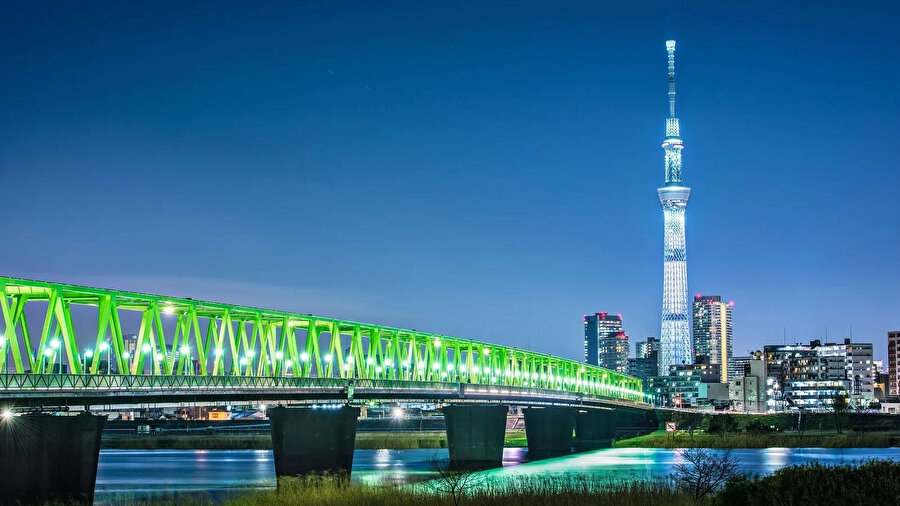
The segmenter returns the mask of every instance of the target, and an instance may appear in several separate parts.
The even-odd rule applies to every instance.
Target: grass
[[[108,449],[271,449],[271,437],[267,434],[166,434],[164,435],[149,435],[137,437],[127,437],[115,436],[102,438],[102,447]],[[355,444],[356,449],[435,449],[447,447],[445,431],[412,431],[410,432],[357,432]],[[506,433],[506,447],[523,447],[527,445],[524,430],[513,430]]]
[[[103,437],[101,441],[101,447],[105,449],[129,449],[133,450],[142,449],[150,450],[155,449],[194,449],[217,450],[242,449],[271,449],[271,439],[268,434],[224,435],[199,434],[193,435],[177,434],[179,435],[152,435],[133,437]]]
[[[657,431],[650,434],[614,442],[614,448],[677,448],[694,447],[717,448],[750,448],[795,447],[850,448],[867,448],[900,446],[900,432],[878,432],[856,433],[847,432],[839,434],[833,432],[807,431],[800,435],[795,432],[785,432],[762,434],[738,433],[728,433],[724,435],[710,434],[696,430],[692,438],[686,431],[680,431],[674,435],[661,431]]]
[[[544,506],[586,506],[600,504],[627,506],[686,506],[695,504],[689,496],[663,483],[610,484],[588,478],[573,481],[564,489],[550,479],[533,479],[505,482],[502,487],[493,487],[488,484],[466,494],[458,504],[469,506],[488,506],[540,504]],[[224,502],[224,506],[266,506],[274,504],[289,506],[337,506],[352,505],[385,506],[454,505],[451,495],[436,492],[425,485],[400,487],[377,487],[354,485],[333,477],[313,476],[281,479],[277,490],[250,492],[236,495]],[[187,506],[210,506],[214,501],[205,497],[192,497],[182,499],[160,498],[145,503],[124,498],[112,503],[116,506],[128,504]]]

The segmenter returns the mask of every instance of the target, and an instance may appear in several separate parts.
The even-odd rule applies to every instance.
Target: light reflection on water
[[[111,498],[140,497],[161,494],[204,492],[215,498],[244,490],[275,487],[274,466],[270,450],[102,450],[99,461],[96,494],[98,505]],[[565,482],[582,478],[620,483],[626,481],[646,481],[666,478],[680,459],[680,450],[631,448],[607,449],[542,460],[528,461],[526,448],[505,448],[504,453],[504,468],[484,471],[492,485],[534,477]],[[356,483],[371,485],[406,484],[433,478],[433,461],[448,459],[447,449],[420,450],[356,450],[351,480]],[[833,449],[811,448],[769,448],[765,449],[739,449],[732,452],[743,472],[751,474],[768,474],[784,466],[814,461],[830,464],[852,463],[874,458],[900,460],[900,448]]]

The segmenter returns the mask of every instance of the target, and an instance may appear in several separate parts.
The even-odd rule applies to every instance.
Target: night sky
[[[693,190],[687,216],[689,291],[735,300],[735,356],[769,343],[827,338],[874,341],[876,358],[886,357],[886,331],[900,329],[900,147],[900,45],[896,31],[900,2],[739,2],[640,3],[511,2],[289,2],[255,7],[222,1],[188,8],[181,2],[3,2],[0,20],[0,210],[0,274],[273,307],[475,338],[583,359],[582,314],[604,311],[622,314],[631,342],[659,334],[662,276],[662,215],[655,191],[664,178],[662,141],[667,110],[665,39],[677,39],[678,110],[684,141],[684,179]]]

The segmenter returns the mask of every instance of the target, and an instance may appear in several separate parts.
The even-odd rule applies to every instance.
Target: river
[[[157,495],[189,494],[201,492],[220,498],[243,490],[275,487],[274,466],[270,450],[101,450],[99,461],[95,503],[102,504],[112,499],[141,498]],[[526,448],[505,448],[504,453],[504,468],[489,471],[492,480],[516,479],[532,476],[566,479],[581,476],[617,482],[648,480],[667,477],[680,459],[679,450],[630,448],[600,450],[548,459],[528,461]],[[429,479],[433,475],[432,468],[434,459],[448,459],[447,449],[439,450],[357,450],[354,455],[352,481],[362,484],[402,484]],[[855,463],[872,458],[900,460],[900,448],[828,449],[814,448],[733,449],[743,472],[753,474],[767,474],[785,466],[813,461],[829,464]]]

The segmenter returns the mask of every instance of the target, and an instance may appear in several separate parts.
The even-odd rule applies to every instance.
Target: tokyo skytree
[[[675,40],[670,40],[665,42],[668,55],[668,83],[669,115],[666,121],[666,136],[662,144],[665,152],[665,185],[657,190],[664,217],[664,277],[659,366],[659,375],[668,375],[669,366],[693,363],[688,301],[685,235],[685,213],[691,189],[682,185],[682,154],[683,144],[679,134],[679,124],[675,111]]]

